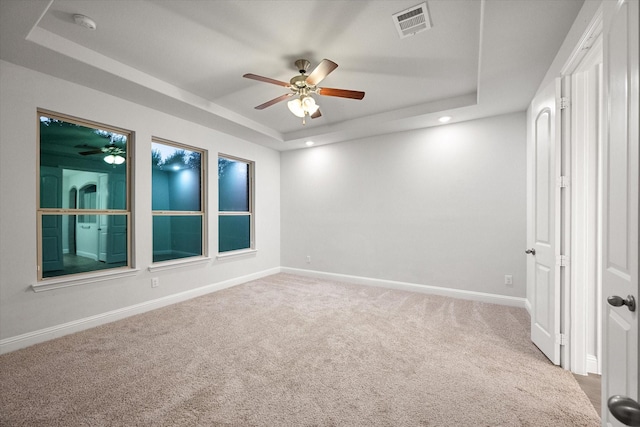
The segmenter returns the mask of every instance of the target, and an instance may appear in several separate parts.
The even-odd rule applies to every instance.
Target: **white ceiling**
[[[91,87],[222,131],[279,150],[299,148],[309,139],[321,144],[379,134],[437,125],[437,118],[447,112],[455,122],[526,109],[582,5],[582,0],[431,0],[427,2],[433,28],[402,40],[396,32],[391,15],[418,4],[420,0],[375,1],[307,0],[284,1],[166,0],[0,0],[0,59]],[[298,74],[293,62],[301,57],[310,60],[313,67],[326,57],[340,65],[320,86],[366,91],[364,100],[316,96],[323,115],[304,124],[289,112],[285,101],[260,111],[253,107],[288,92],[287,88],[242,78],[247,72],[285,81]],[[89,15],[98,25],[94,32],[75,24],[72,14]]]

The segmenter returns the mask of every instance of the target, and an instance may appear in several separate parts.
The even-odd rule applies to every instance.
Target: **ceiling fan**
[[[108,144],[102,147],[87,151],[84,151],[77,153],[83,156],[98,154],[105,154],[104,161],[110,164],[122,164],[125,160],[124,156],[126,152],[124,149],[112,144]],[[82,148],[89,147],[87,144],[77,146],[75,147]]]
[[[123,149],[114,145],[106,145],[103,147],[87,151],[77,153],[84,156],[103,153],[116,155],[126,153]],[[87,148],[90,146],[85,145],[81,145],[77,148]]]
[[[361,91],[320,87],[316,86],[334,70],[338,67],[337,63],[324,58],[308,76],[306,72],[310,65],[309,61],[305,59],[298,59],[295,64],[301,75],[294,76],[289,83],[249,73],[242,77],[277,85],[288,88],[292,92],[280,96],[255,107],[255,109],[261,110],[282,101],[295,96],[294,99],[288,102],[288,107],[293,114],[303,119],[303,125],[307,115],[314,119],[322,116],[319,108],[311,94],[356,99],[360,100],[364,98],[365,93]]]

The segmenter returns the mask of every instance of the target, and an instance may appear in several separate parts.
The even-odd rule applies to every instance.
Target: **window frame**
[[[130,130],[41,108],[36,108],[36,141],[37,147],[35,159],[36,163],[36,238],[37,262],[36,266],[37,274],[36,284],[32,285],[34,291],[53,289],[68,286],[58,284],[67,282],[69,286],[104,280],[112,276],[119,276],[130,274],[136,271],[133,264],[133,213],[132,206],[133,158],[132,154],[135,138],[135,132]],[[76,125],[123,135],[127,137],[125,157],[126,190],[125,209],[90,209],[70,208],[42,208],[41,203],[41,143],[40,120],[42,116]],[[44,277],[43,258],[43,231],[42,222],[45,215],[65,217],[64,215],[77,217],[91,215],[126,216],[126,265],[103,269]]]
[[[219,152],[217,158],[217,165],[220,158],[237,162],[241,162],[248,165],[248,211],[221,211],[219,204],[220,181],[218,176],[218,219],[217,224],[219,229],[220,219],[221,216],[249,216],[249,238],[250,244],[248,248],[225,251],[220,252],[220,231],[218,228],[218,238],[217,242],[218,252],[217,258],[231,257],[248,253],[256,252],[255,223],[255,161]]]
[[[151,208],[152,224],[154,217],[169,216],[189,216],[191,217],[200,216],[202,229],[201,240],[201,254],[195,256],[176,258],[154,262],[153,259],[153,237],[154,239],[153,229],[151,234],[152,240],[152,263],[149,269],[153,270],[163,266],[167,266],[175,264],[180,265],[201,260],[208,260],[208,248],[207,199],[207,168],[208,150],[162,138],[153,136],[151,142],[189,151],[200,153],[200,211],[187,211],[153,210],[153,199]],[[151,181],[152,195],[153,193],[153,177]]]

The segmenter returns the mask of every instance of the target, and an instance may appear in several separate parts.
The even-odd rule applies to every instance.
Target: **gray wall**
[[[71,322],[215,283],[283,266],[521,297],[525,295],[525,114],[520,113],[296,151],[280,153],[109,95],[0,61],[0,336],[0,340]],[[133,255],[138,272],[135,276],[37,293],[28,288],[36,281],[36,210],[37,124],[36,111],[39,107],[135,131]],[[208,247],[214,257],[217,244],[217,195],[215,158],[219,152],[256,161],[256,255],[152,273],[146,269],[152,262],[151,181],[150,155],[153,136],[208,149],[210,167],[208,173]],[[503,274],[514,274],[514,287],[503,285]],[[160,277],[160,288],[150,288],[150,277]]]
[[[280,264],[280,153],[233,137],[202,126],[78,85],[0,61],[0,208],[0,340],[82,319],[243,276],[278,268]],[[133,246],[132,253],[138,273],[134,276],[35,293],[30,290],[30,285],[36,282],[36,200],[38,107],[135,131],[133,192],[134,196]],[[207,196],[208,202],[208,226],[207,241],[210,255],[215,259],[204,264],[151,273],[146,269],[152,262],[151,182],[151,139],[155,136],[208,150],[209,162]],[[256,241],[258,252],[254,255],[220,261],[215,260],[217,248],[217,156],[219,152],[255,161],[256,191]],[[151,288],[151,277],[160,277],[160,287]]]
[[[526,131],[525,112],[478,120],[281,153],[281,260],[283,266],[288,267],[512,296],[525,298],[526,190]],[[514,286],[504,285],[504,274],[513,274]]]

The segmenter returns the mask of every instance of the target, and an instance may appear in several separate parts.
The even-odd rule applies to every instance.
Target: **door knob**
[[[625,396],[616,395],[608,398],[608,408],[612,415],[619,421],[629,426],[640,426],[640,405],[634,400]]]
[[[629,311],[634,312],[636,308],[636,304],[635,299],[632,295],[628,295],[627,299],[623,299],[622,297],[618,296],[611,296],[607,298],[607,302],[612,306],[619,307],[625,305],[628,307]]]
[[[530,254],[535,256],[536,252],[537,251],[534,248],[525,250],[525,251],[526,254]]]

